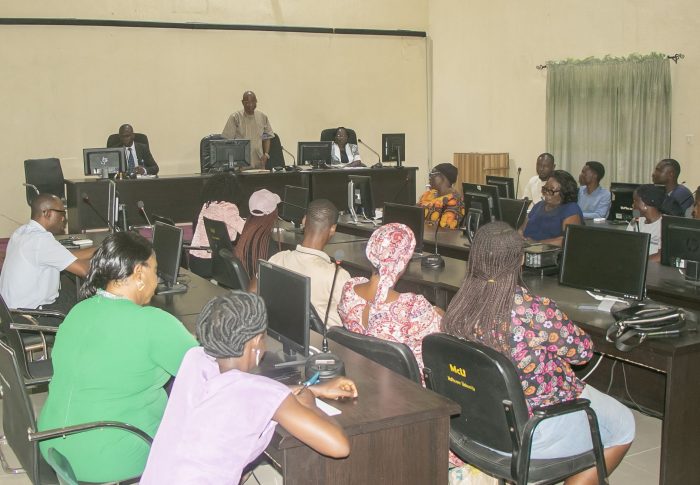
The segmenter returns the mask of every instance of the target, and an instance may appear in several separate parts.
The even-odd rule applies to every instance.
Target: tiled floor
[[[630,451],[620,466],[610,478],[611,485],[657,485],[660,469],[660,454],[661,420],[643,415],[634,411],[637,428],[636,438]],[[251,476],[245,485],[282,485],[281,476],[269,465],[262,465],[256,469],[255,476]],[[7,475],[0,469],[0,485],[10,484],[15,485],[32,485],[25,475]],[[46,393],[32,394],[32,399],[36,410],[40,408],[45,399]],[[7,455],[12,456],[10,449],[2,449]],[[0,419],[2,412],[0,407]]]

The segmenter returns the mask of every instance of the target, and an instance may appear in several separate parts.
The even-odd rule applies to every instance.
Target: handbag
[[[649,339],[656,338],[669,338],[679,336],[685,327],[686,323],[686,315],[683,309],[663,305],[639,303],[622,310],[611,312],[616,321],[607,329],[606,340],[615,344],[616,348],[621,351],[630,351]]]

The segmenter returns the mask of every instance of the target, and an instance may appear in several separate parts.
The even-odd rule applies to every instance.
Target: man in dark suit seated
[[[133,127],[128,124],[124,124],[119,129],[119,135],[121,143],[119,146],[125,147],[125,158],[128,173],[147,174],[154,175],[158,173],[159,168],[150,151],[148,145],[141,143],[134,142],[134,134]]]

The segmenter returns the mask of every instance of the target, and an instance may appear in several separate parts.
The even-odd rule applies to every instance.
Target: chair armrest
[[[24,378],[23,381],[25,387],[31,387],[50,383],[52,378],[53,377],[43,377],[39,378]]]
[[[578,398],[572,400],[555,404],[547,407],[535,408],[532,410],[533,416],[539,418],[539,421],[553,417],[563,415],[582,410],[584,411],[589,408],[590,402],[588,399]]]
[[[133,433],[150,445],[153,439],[146,433],[140,429],[132,425],[115,421],[98,421],[94,422],[53,429],[44,431],[33,431],[28,428],[28,439],[31,443],[60,437],[64,437],[75,434],[95,429],[112,428],[121,429]]]
[[[212,252],[210,246],[194,246],[185,244],[181,247],[185,250],[197,250],[208,251]]]
[[[15,309],[10,309],[10,313],[16,314],[34,316],[43,316],[64,319],[66,315],[61,312],[54,310],[30,309],[20,308]]]
[[[17,323],[10,323],[10,328],[13,330],[35,332],[43,332],[56,334],[58,330],[58,327],[49,326],[45,325],[23,324]]]

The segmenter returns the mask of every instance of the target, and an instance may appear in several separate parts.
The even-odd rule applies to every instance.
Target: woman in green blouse
[[[54,375],[49,387],[49,394],[39,419],[39,430],[104,420],[122,421],[136,426],[154,437],[166,406],[167,396],[163,386],[176,373],[187,350],[198,343],[176,318],[161,310],[148,305],[157,285],[157,262],[151,245],[145,238],[133,233],[116,233],[106,238],[93,257],[87,279],[81,290],[84,299],[73,308],[59,328],[52,353]],[[67,458],[80,481],[97,482],[114,481],[140,475],[144,469],[149,450],[147,445],[138,437],[122,430],[102,429],[42,442],[41,449],[44,456],[49,448],[54,447]]]

